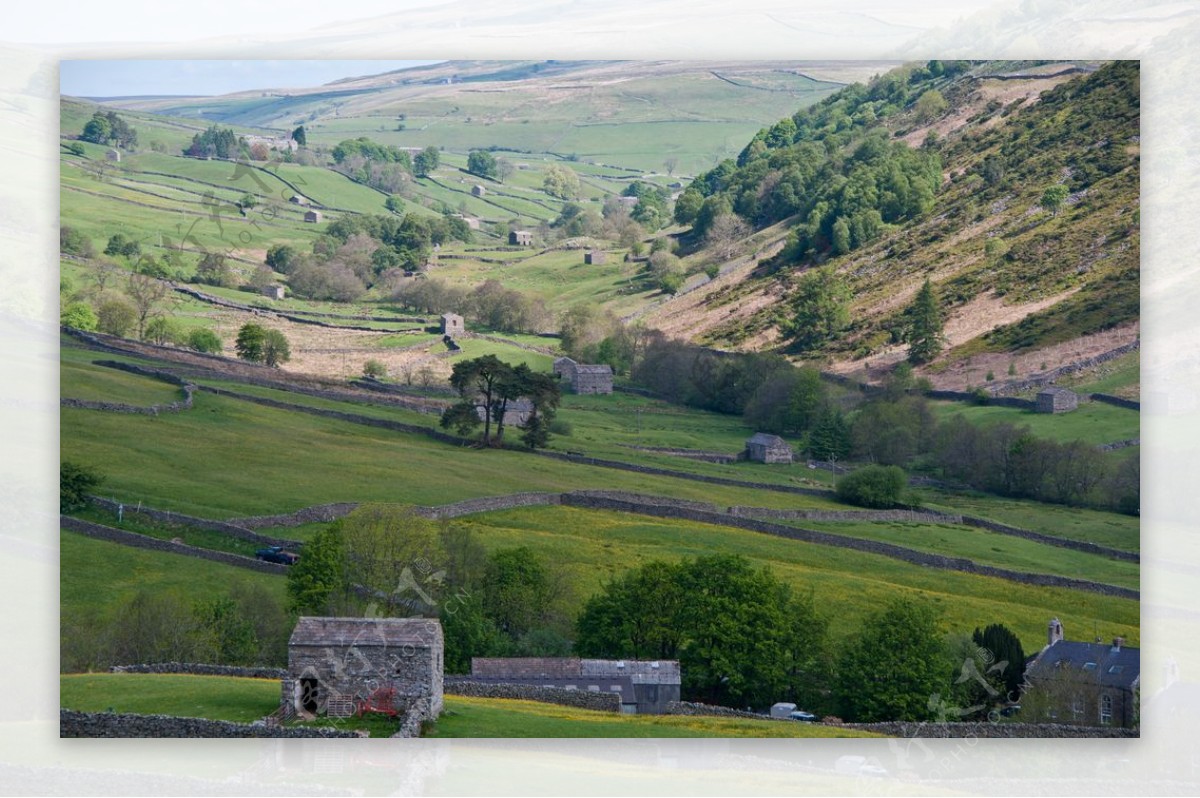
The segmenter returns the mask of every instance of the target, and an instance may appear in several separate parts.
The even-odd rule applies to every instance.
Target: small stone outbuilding
[[[1079,400],[1079,395],[1067,389],[1053,386],[1038,392],[1036,399],[1036,413],[1063,413],[1072,411],[1078,408]]]
[[[665,714],[668,703],[680,701],[681,673],[679,661],[602,660],[568,657],[564,658],[472,658],[471,681],[498,684],[513,684],[619,694],[621,701],[621,712],[633,714]]]
[[[267,297],[274,300],[281,300],[285,298],[285,287],[282,285],[274,284],[266,286],[262,290],[262,294]]]
[[[465,332],[464,320],[462,316],[452,313],[448,313],[441,316],[441,330],[444,335],[452,336],[461,335]]]
[[[121,154],[119,150],[115,149],[110,149],[106,151],[105,156],[106,160],[119,163],[121,160]]]
[[[482,185],[477,184],[472,186],[471,192],[473,196],[478,197],[484,197],[486,194],[486,188]]]
[[[769,464],[789,464],[793,462],[793,452],[791,448],[783,439],[778,436],[766,433],[758,433],[746,440],[746,447],[744,453],[747,460]]]
[[[442,629],[438,620],[415,618],[350,618],[300,617],[288,642],[288,668],[281,687],[281,714],[286,717],[311,716],[348,717],[354,713],[359,703],[380,690],[393,690],[392,706],[401,714],[415,708],[424,719],[436,719],[443,707],[444,646]]]
[[[552,369],[554,374],[561,380],[565,380],[573,394],[611,394],[613,390],[613,374],[611,366],[604,364],[598,365],[580,364],[568,357],[560,357],[553,362]]]
[[[304,221],[307,223],[320,223],[322,220],[322,214],[316,210],[308,210],[304,215]]]
[[[509,233],[509,244],[515,246],[533,246],[533,233],[529,231],[524,231],[516,230]]]
[[[607,259],[607,253],[601,250],[588,250],[584,256],[584,264],[591,265],[604,264]]]

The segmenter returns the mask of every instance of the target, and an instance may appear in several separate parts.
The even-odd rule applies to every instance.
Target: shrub
[[[97,330],[98,320],[97,315],[86,302],[72,302],[64,308],[60,316],[60,323],[65,326],[85,331],[93,331]]]
[[[553,434],[563,436],[571,436],[573,432],[573,426],[567,421],[556,417],[549,425],[549,431]]]
[[[899,504],[907,483],[906,473],[897,466],[867,465],[839,479],[836,488],[837,497],[845,502],[859,506],[873,508],[889,508]]]
[[[200,352],[211,354],[219,354],[222,350],[222,342],[219,336],[211,330],[204,328],[199,328],[191,331],[187,336],[186,342],[187,346]]]
[[[62,461],[60,468],[60,512],[66,513],[87,506],[88,497],[103,480],[103,476],[90,467],[80,465],[67,461]]]
[[[387,370],[383,363],[375,359],[368,359],[363,366],[363,372],[364,376],[374,378],[384,378],[387,374]]]

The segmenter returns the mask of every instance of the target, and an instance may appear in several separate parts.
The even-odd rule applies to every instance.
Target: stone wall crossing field
[[[468,697],[517,699],[549,703],[578,708],[616,713],[620,712],[621,699],[619,693],[582,690],[571,690],[518,684],[488,683],[473,681],[468,677],[445,676],[444,693]]]
[[[60,712],[60,738],[362,738],[364,734],[354,731],[322,726],[296,727],[269,725],[264,722],[245,724],[197,718],[116,713],[86,713],[63,709]]]

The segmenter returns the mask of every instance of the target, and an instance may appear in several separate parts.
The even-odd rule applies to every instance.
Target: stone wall
[[[358,732],[317,726],[303,727],[285,727],[268,725],[263,722],[244,724],[195,718],[114,713],[86,713],[63,709],[60,712],[60,738],[359,738],[365,735]]]
[[[998,723],[984,722],[924,723],[912,722],[883,722],[879,723],[843,723],[840,727],[880,733],[891,737],[916,738],[1135,738],[1140,736],[1138,731],[1123,728],[1077,726],[1062,724]]]
[[[447,519],[475,513],[513,509],[521,507],[555,505],[560,503],[560,494],[548,493],[520,493],[503,496],[479,498],[437,507],[418,508],[418,513],[432,519]]]
[[[67,397],[60,398],[60,406],[129,414],[157,415],[161,413],[173,413],[191,409],[193,405],[193,394],[196,386],[172,373],[115,361],[95,361],[94,365],[116,369],[181,386],[184,398],[175,402],[146,406],[140,406],[120,403],[86,400]]]
[[[1088,369],[1138,350],[1140,346],[1140,339],[1127,344],[1097,355],[1044,372],[1036,376],[1021,380],[1006,382],[991,389],[990,392],[997,396],[1010,396],[1053,385],[1059,377]]]
[[[204,549],[109,527],[65,516],[60,516],[60,524],[61,528],[96,538],[128,546],[158,551],[164,551],[209,560],[265,573],[280,574],[286,573],[287,566],[262,561],[230,553]]]
[[[1088,398],[1092,400],[1131,410],[1140,411],[1140,402],[1111,395],[1098,393],[1088,394]]]
[[[1133,439],[1128,439],[1100,445],[1097,448],[1102,451],[1111,451],[1126,448],[1140,446],[1140,438],[1131,438]]]
[[[177,524],[194,528],[214,531],[261,546],[281,546],[294,549],[302,548],[303,543],[259,534],[237,524],[195,517],[170,511],[159,510],[139,505],[125,504],[123,513],[143,516],[147,518],[169,524]],[[117,514],[119,503],[113,500],[92,496],[91,503]]]
[[[312,523],[330,522],[341,518],[358,508],[359,504],[351,502],[316,505],[300,509],[291,513],[262,516],[242,517],[230,519],[230,522],[247,529],[256,529],[278,527],[292,527]],[[293,542],[287,545],[298,545]]]
[[[228,676],[267,679],[282,679],[286,674],[286,670],[281,668],[217,665],[198,663],[165,662],[156,663],[121,665],[110,666],[109,671],[113,673],[157,674],[178,674]]]
[[[1139,599],[1139,592],[1131,589],[1060,576],[1019,572],[976,563],[971,560],[927,553],[882,542],[776,524],[697,509],[645,504],[628,499],[616,499],[576,493],[562,495],[562,504],[593,509],[612,510],[695,521],[703,523],[730,526],[790,539],[862,551],[928,567],[996,577],[1025,584],[1075,589],[1135,600]]]
[[[897,510],[861,511],[793,510],[780,510],[753,507],[733,506],[728,509],[728,513],[736,517],[785,520],[789,519],[838,522],[844,521],[851,522],[859,521],[919,523],[945,523],[960,524],[964,522],[962,516],[930,511]]]
[[[621,707],[621,699],[619,694],[612,692],[599,692],[584,690],[571,690],[528,685],[476,682],[469,677],[457,676],[446,676],[444,689],[447,694],[472,697],[517,699],[535,701],[585,709],[618,713]]]
[[[958,401],[996,406],[1008,407],[1026,410],[1035,410],[1037,406],[1036,401],[1017,398],[991,395],[982,396],[977,393],[947,390],[931,390],[924,393],[927,398],[938,400]]]
[[[965,525],[983,529],[1001,534],[1014,536],[1046,544],[1100,555],[1112,558],[1134,562],[1140,562],[1140,554],[1102,546],[1087,542],[1055,537],[1023,529],[1002,524],[986,519],[963,515],[961,522]]]
[[[673,701],[667,704],[665,714],[675,715],[729,717],[771,721],[789,720],[787,719],[775,718],[765,715],[717,705],[711,705],[693,702]]]

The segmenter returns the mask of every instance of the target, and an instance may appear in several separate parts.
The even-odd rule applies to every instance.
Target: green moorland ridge
[[[852,290],[849,328],[807,355],[853,360],[895,351],[902,335],[904,308],[924,279],[933,281],[944,316],[995,323],[965,324],[951,333],[951,357],[984,351],[1017,352],[1064,341],[1137,320],[1139,265],[1139,64],[1126,61],[1052,71],[1019,65],[966,62],[905,66],[863,85],[856,84],[759,132],[738,156],[695,178],[676,206],[699,229],[721,211],[732,211],[755,229],[786,220],[792,232],[784,250],[739,282],[725,282],[696,303],[659,314],[691,313],[690,333],[714,346],[758,349],[786,344],[791,299],[799,278],[815,265],[830,265]],[[1059,185],[1069,192],[1064,204],[1054,211],[1039,207],[1044,190]]]

